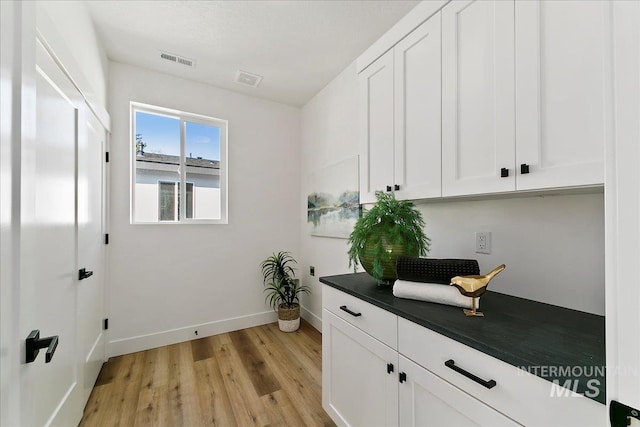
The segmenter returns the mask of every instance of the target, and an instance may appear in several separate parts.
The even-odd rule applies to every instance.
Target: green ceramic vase
[[[387,255],[380,258],[380,262],[383,268],[382,280],[377,280],[379,284],[385,284],[392,285],[396,278],[396,261],[398,256],[403,255],[412,255],[407,253],[406,248],[404,244],[389,244],[383,236],[383,246]],[[373,246],[367,242],[364,246],[362,251],[359,257],[360,263],[366,272],[373,276],[372,274],[375,257],[375,252]]]

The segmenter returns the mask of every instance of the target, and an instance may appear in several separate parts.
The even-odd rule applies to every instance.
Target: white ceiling
[[[202,1],[91,1],[87,3],[99,35],[110,59],[206,83],[255,96],[301,107],[404,15],[416,5],[418,1],[347,0],[319,1]],[[238,69],[264,76],[258,88],[245,87],[233,81]],[[195,60],[195,67],[191,68],[160,59],[160,50]]]

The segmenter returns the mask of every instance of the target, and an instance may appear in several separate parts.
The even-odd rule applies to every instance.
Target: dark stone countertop
[[[570,379],[573,390],[603,404],[605,403],[605,317],[494,292],[488,291],[481,297],[481,308],[486,317],[467,317],[462,314],[462,308],[393,297],[391,286],[378,286],[367,272],[321,277],[321,282],[386,310],[512,365],[518,367],[549,381],[559,381],[560,386]],[[567,376],[553,372],[553,367],[570,368],[572,372]]]

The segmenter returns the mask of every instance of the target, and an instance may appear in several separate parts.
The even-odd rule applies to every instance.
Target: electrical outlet
[[[475,235],[476,240],[475,251],[476,253],[491,254],[491,232],[476,232]]]

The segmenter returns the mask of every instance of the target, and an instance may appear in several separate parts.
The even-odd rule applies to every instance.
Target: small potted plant
[[[300,320],[300,312],[299,295],[303,292],[310,293],[310,289],[306,286],[300,285],[299,280],[295,278],[295,271],[292,265],[297,263],[290,253],[285,251],[281,251],[273,254],[264,260],[260,265],[262,272],[265,289],[267,293],[266,300],[270,305],[278,314],[278,321],[280,330],[286,332],[291,332],[295,331],[299,328]]]
[[[420,212],[410,200],[398,200],[390,193],[376,192],[377,203],[369,210],[365,210],[361,218],[357,220],[349,239],[350,248],[348,252],[349,258],[349,266],[353,265],[355,272],[359,263],[379,284],[392,284],[396,277],[395,272],[396,259],[399,255],[416,256],[425,256],[429,253],[430,241],[423,229],[425,223]]]

